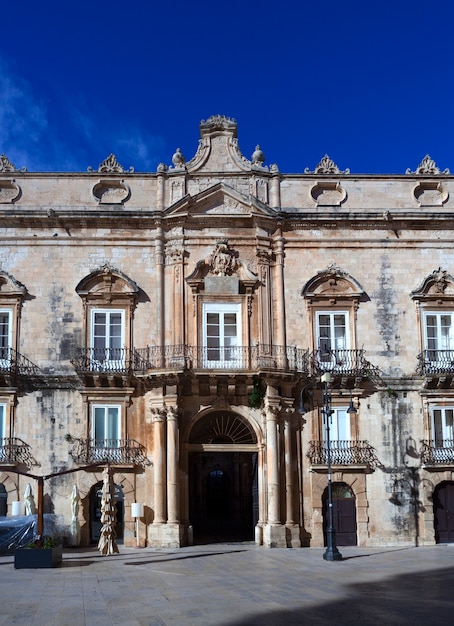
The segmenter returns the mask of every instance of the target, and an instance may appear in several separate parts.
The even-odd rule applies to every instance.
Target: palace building
[[[105,464],[111,467],[116,487],[118,539],[129,545],[177,547],[199,542],[246,540],[270,547],[320,547],[326,543],[329,434],[334,522],[338,546],[421,545],[454,542],[454,177],[427,156],[418,167],[399,175],[362,175],[340,170],[328,156],[300,173],[284,175],[275,164],[268,165],[259,145],[249,160],[241,153],[235,120],[216,115],[200,123],[200,140],[189,161],[179,150],[153,173],[139,173],[121,166],[114,155],[86,173],[35,173],[17,169],[4,154],[0,158],[0,516],[12,516],[12,503],[21,500],[29,482],[36,494],[35,476],[44,476],[44,512],[59,515],[65,528],[71,524],[71,494],[75,484],[80,494],[81,545],[96,543],[99,537],[101,476]],[[144,504],[137,538],[132,503]],[[329,384],[320,381],[329,372]]]

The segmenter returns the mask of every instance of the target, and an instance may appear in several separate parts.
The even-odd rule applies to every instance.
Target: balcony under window
[[[447,439],[445,440],[425,440],[421,441],[421,457],[422,463],[426,466],[440,467],[441,466],[454,466],[454,439]]]
[[[19,380],[32,379],[38,377],[40,373],[40,369],[25,357],[12,348],[8,347],[0,347],[0,386],[8,386],[15,383]]]
[[[379,369],[366,360],[364,354],[364,350],[342,349],[330,350],[318,349],[310,354],[310,361],[311,369],[314,374],[319,375],[325,372],[329,372],[334,376],[361,379],[379,380],[380,376]]]
[[[356,470],[369,471],[380,465],[374,449],[368,441],[338,440],[331,440],[330,451],[331,464],[334,466],[348,467]],[[307,456],[314,469],[327,469],[327,465],[328,445],[326,441],[310,441]]]
[[[144,446],[135,440],[131,439],[99,439],[87,438],[83,439],[70,437],[69,440],[74,444],[70,453],[75,463],[84,465],[97,464],[106,464],[117,466],[141,466],[143,467],[151,464],[146,454],[146,450]]]

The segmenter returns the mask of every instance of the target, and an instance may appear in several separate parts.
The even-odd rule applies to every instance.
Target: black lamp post
[[[333,512],[332,481],[331,454],[330,429],[331,417],[334,412],[331,407],[331,392],[328,385],[331,379],[330,372],[325,372],[321,377],[321,381],[324,385],[322,401],[322,413],[326,431],[327,455],[328,483],[328,517],[327,540],[327,546],[322,558],[327,561],[338,561],[342,560],[342,556],[336,545]]]

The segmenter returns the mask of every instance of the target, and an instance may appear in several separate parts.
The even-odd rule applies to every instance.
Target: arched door
[[[336,535],[336,544],[340,546],[357,546],[357,540],[356,500],[354,494],[349,486],[344,483],[333,483],[332,488],[333,512],[333,524]],[[326,489],[323,495],[323,508],[324,516],[323,523],[325,546],[326,544],[326,533],[328,526],[328,490]]]
[[[7,492],[5,486],[2,484],[0,484],[0,517],[3,517],[7,515]]]
[[[254,527],[258,520],[257,457],[255,436],[249,425],[241,418],[235,414],[217,412],[199,420],[191,433],[189,447],[189,510],[190,520],[194,530],[194,538],[196,542],[212,542],[230,540],[252,540],[254,536]]]
[[[102,526],[101,519],[101,505],[103,482],[101,481],[92,487],[89,498],[90,516],[90,542],[94,544],[98,543],[100,536]],[[115,487],[115,493],[117,513],[116,536],[117,541],[122,542],[123,538],[124,506],[124,495],[121,486],[116,484]]]
[[[436,543],[454,543],[454,482],[443,482],[435,489],[433,498],[435,535]]]

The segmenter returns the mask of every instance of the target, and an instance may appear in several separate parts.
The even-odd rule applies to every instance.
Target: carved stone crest
[[[435,161],[427,154],[413,173],[410,169],[411,168],[407,168],[406,174],[429,175],[450,174],[449,169],[445,169],[442,173],[436,165]]]
[[[216,247],[210,256],[206,258],[205,262],[209,269],[210,273],[219,276],[230,276],[236,273],[239,266],[237,258],[239,254],[229,246],[227,238],[216,241]]]
[[[100,173],[123,173],[127,171],[123,167],[118,161],[115,155],[111,153],[106,159],[99,164],[97,171]],[[92,167],[88,167],[86,171],[90,172],[94,171]],[[129,169],[129,173],[135,172],[132,166]]]
[[[0,172],[15,172],[19,171],[19,169],[15,167],[15,165],[8,159],[4,153],[0,155]],[[20,171],[25,172],[27,168],[23,167]]]
[[[351,170],[347,169],[342,172],[339,168],[329,156],[325,155],[318,164],[313,172],[308,169],[310,168],[305,168],[304,173],[307,174],[349,174]]]

